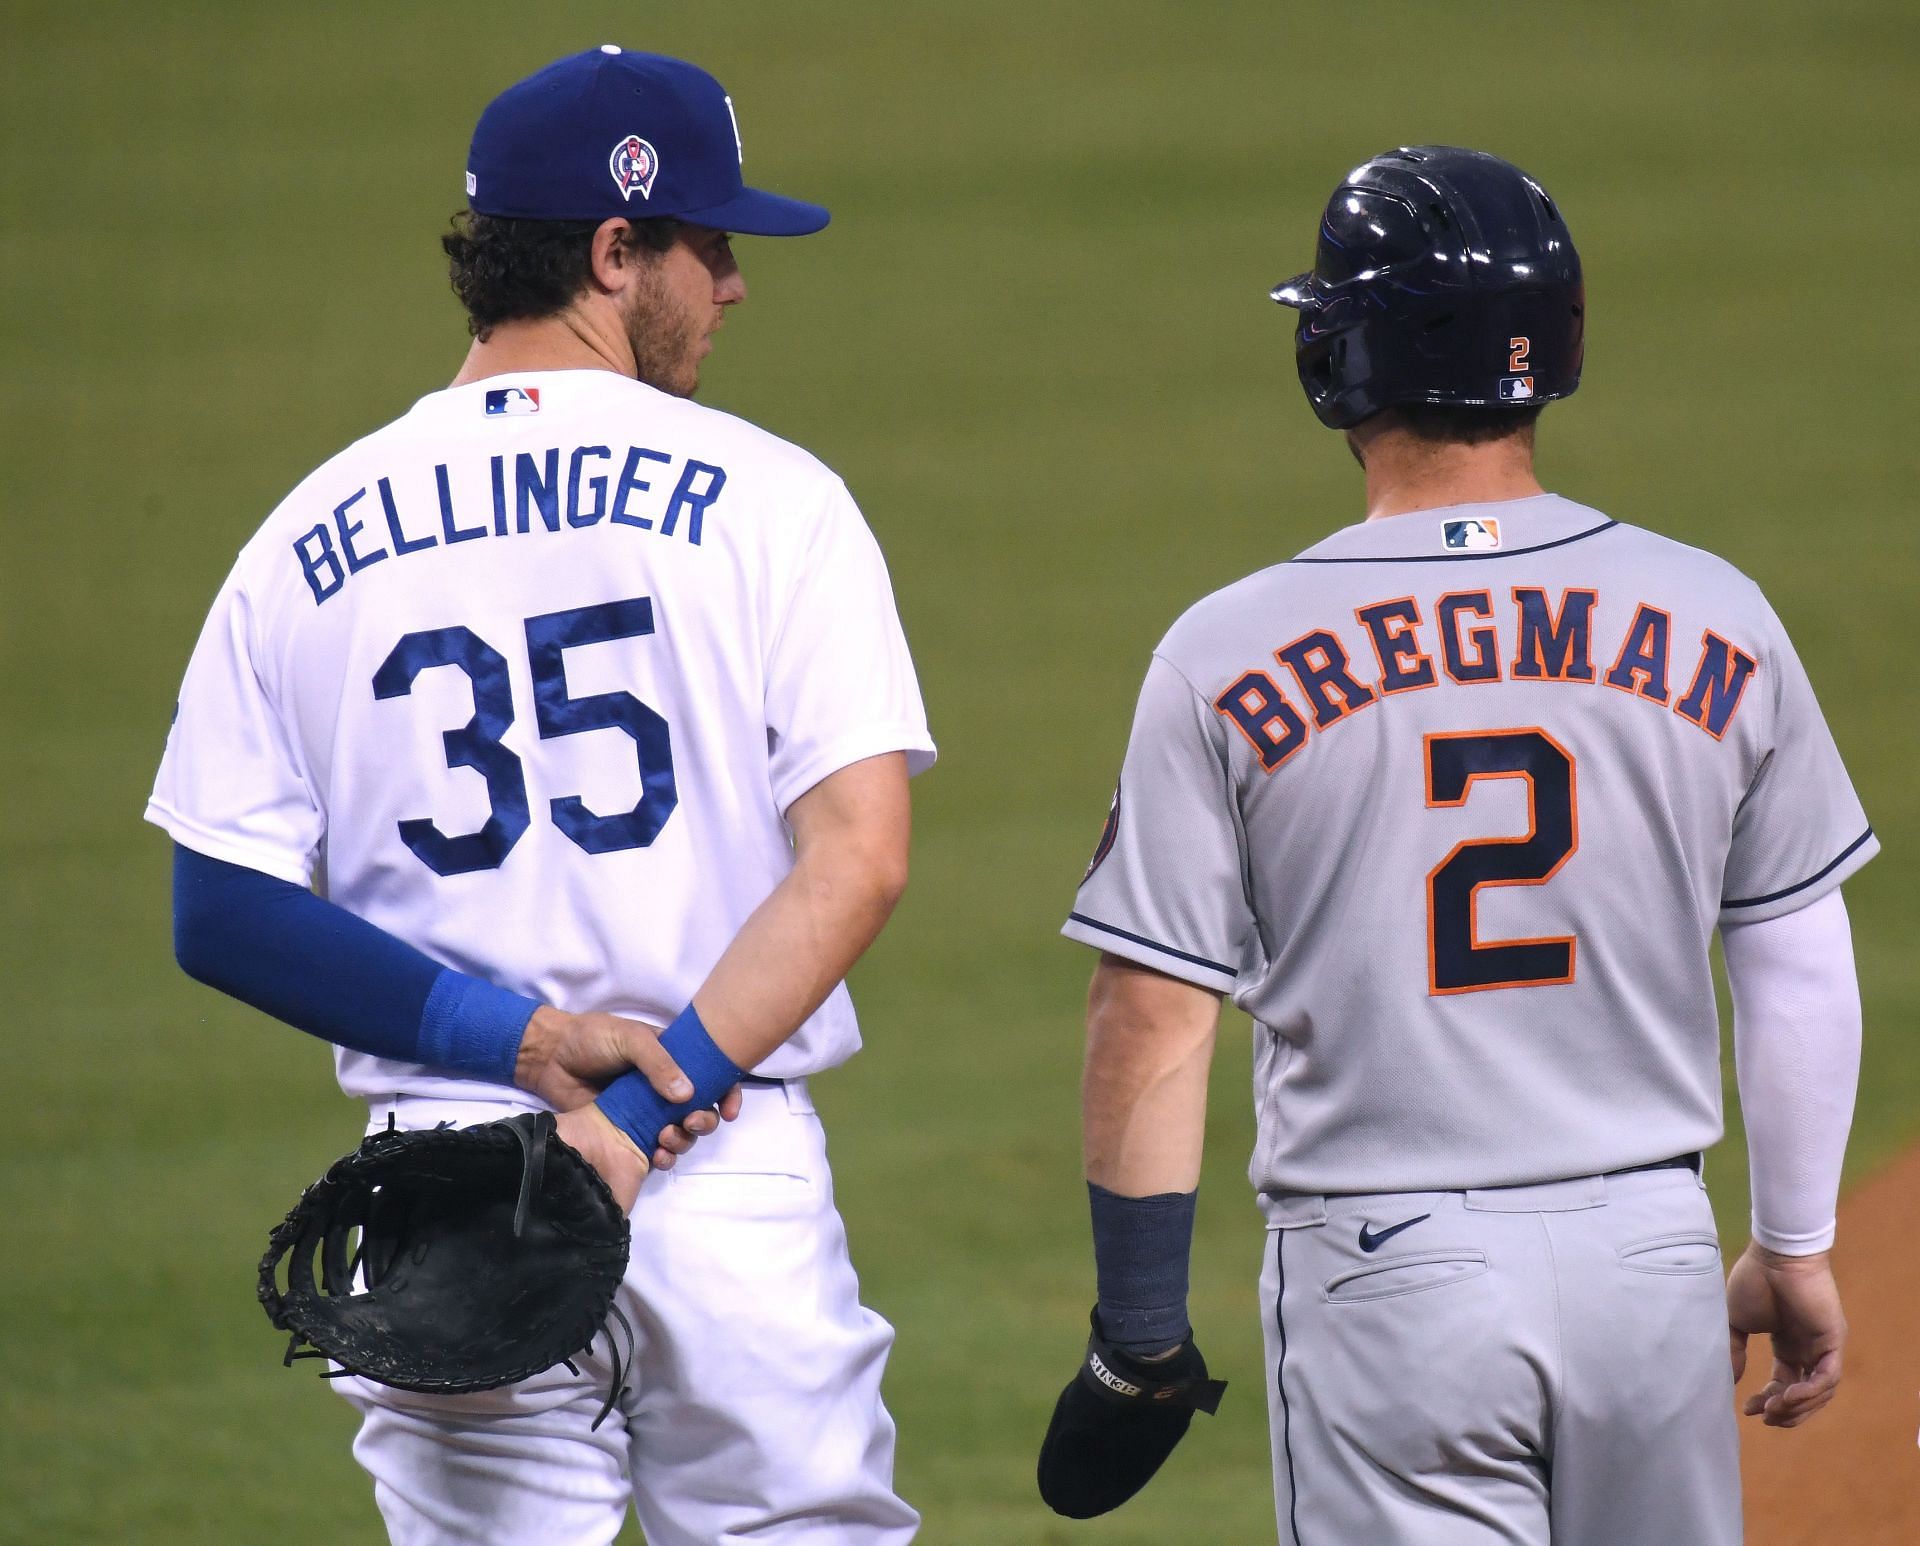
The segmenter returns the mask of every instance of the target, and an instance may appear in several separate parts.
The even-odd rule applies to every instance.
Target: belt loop
[[[1326,1199],[1324,1195],[1304,1194],[1279,1194],[1261,1193],[1258,1200],[1269,1230],[1286,1230],[1324,1225],[1327,1218]]]
[[[811,1099],[806,1076],[783,1080],[786,1102],[789,1112],[799,1114],[812,1115],[816,1111]]]
[[[1562,1212],[1579,1211],[1604,1206],[1607,1200],[1607,1178],[1600,1174],[1555,1182],[1504,1187],[1467,1189],[1463,1194],[1463,1206],[1470,1212]]]

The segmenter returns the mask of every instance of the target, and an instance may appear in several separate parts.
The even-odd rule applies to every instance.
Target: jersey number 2
[[[1577,944],[1572,935],[1483,943],[1477,938],[1477,899],[1482,887],[1541,885],[1554,876],[1578,848],[1575,761],[1570,753],[1542,729],[1524,729],[1430,734],[1425,738],[1426,804],[1429,809],[1465,805],[1477,780],[1516,778],[1525,780],[1530,826],[1525,836],[1461,841],[1427,876],[1430,993],[1437,995],[1572,982]]]
[[[654,624],[651,599],[640,597],[527,618],[523,624],[535,698],[535,720],[542,740],[602,729],[620,729],[634,741],[641,783],[641,797],[630,810],[608,815],[595,814],[575,795],[552,798],[549,813],[555,825],[586,853],[599,854],[651,845],[678,804],[667,720],[626,691],[569,696],[563,654],[571,647],[653,634]],[[464,626],[408,633],[396,644],[373,678],[374,697],[383,700],[410,694],[418,674],[435,666],[456,666],[470,679],[475,714],[464,726],[442,734],[448,768],[473,768],[485,779],[490,807],[487,821],[475,832],[448,837],[428,818],[399,821],[401,841],[433,871],[445,877],[499,867],[531,822],[522,761],[501,739],[516,719],[505,657]]]

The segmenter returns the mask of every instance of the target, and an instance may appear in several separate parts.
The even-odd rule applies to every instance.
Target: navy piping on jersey
[[[1579,541],[1614,527],[1620,523],[1609,519],[1599,525],[1566,537],[1528,547],[1497,551],[1411,555],[1336,557],[1296,557],[1286,562],[1297,564],[1367,564],[1412,562],[1416,563],[1494,560],[1542,552]]]
[[[1726,901],[1721,904],[1723,910],[1758,906],[1780,900],[1806,889],[1822,880],[1875,835],[1870,827],[1818,872],[1793,886],[1759,897]]]
[[[1131,933],[1078,912],[1071,912],[1069,916],[1070,920],[1152,949],[1180,960],[1212,970],[1232,978],[1238,975],[1235,968],[1166,945],[1146,937]]]
[[[1287,1339],[1283,1308],[1285,1288],[1284,1243],[1287,1230],[1274,1230],[1276,1246],[1276,1267],[1278,1282],[1274,1310],[1279,1340],[1279,1355],[1276,1371],[1276,1385],[1282,1416],[1283,1449],[1286,1461],[1289,1493],[1289,1522],[1294,1546],[1301,1546],[1297,1515],[1297,1489],[1290,1431],[1290,1408],[1284,1386]]]

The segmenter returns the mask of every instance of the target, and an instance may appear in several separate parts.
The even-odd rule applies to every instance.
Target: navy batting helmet
[[[1296,335],[1298,374],[1317,415],[1327,426],[1346,429],[1393,405],[1415,403],[1522,407],[1568,396],[1579,383],[1583,353],[1583,286],[1579,259],[1559,210],[1539,183],[1511,164],[1491,154],[1446,146],[1419,146],[1385,152],[1353,170],[1334,191],[1323,215],[1314,270],[1275,287],[1271,298],[1301,312]]]

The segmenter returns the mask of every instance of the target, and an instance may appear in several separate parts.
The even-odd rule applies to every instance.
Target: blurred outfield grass
[[[493,91],[556,55],[609,38],[699,58],[739,102],[750,176],[835,209],[820,239],[741,243],[753,301],[721,342],[705,396],[815,450],[848,477],[888,550],[944,758],[919,788],[916,882],[894,926],[856,979],[870,1050],[819,1086],[867,1295],[902,1331],[889,1379],[904,1491],[926,1513],[929,1544],[1271,1540],[1255,1275],[1261,1236],[1241,1172],[1251,1133],[1243,1021],[1223,1032],[1196,1270],[1195,1320],[1234,1392],[1143,1498],[1106,1523],[1067,1529],[1032,1497],[1031,1455],[1079,1339],[1092,1283],[1075,1154],[1079,999],[1091,957],[1053,935],[1102,818],[1147,649],[1190,599],[1358,517],[1358,480],[1337,439],[1315,426],[1292,377],[1288,323],[1264,290],[1308,261],[1316,212],[1337,175],[1371,150],[1420,139],[1484,145],[1535,170],[1565,207],[1589,269],[1590,350],[1583,392],[1544,421],[1548,486],[1733,557],[1768,589],[1800,644],[1888,853],[1850,886],[1871,1034],[1853,1166],[1867,1168],[1920,1130],[1913,670],[1895,659],[1920,587],[1920,439],[1912,431],[1920,20],[1908,0],[1561,6],[1395,0],[1342,9],[1250,4],[392,5],[0,5],[0,459],[8,505],[0,570],[1,965],[14,993],[0,1157],[0,1541],[372,1542],[380,1534],[341,1402],[281,1369],[249,1282],[268,1222],[360,1129],[318,1046],[190,985],[170,965],[163,839],[138,819],[190,640],[235,548],[299,475],[450,376],[464,343],[434,238],[456,204],[470,122]],[[1724,1222],[1742,1231],[1745,1162],[1730,1142],[1711,1166]]]

